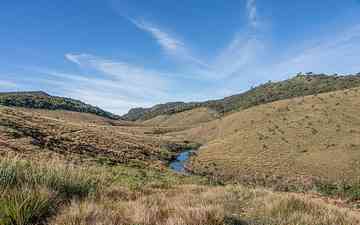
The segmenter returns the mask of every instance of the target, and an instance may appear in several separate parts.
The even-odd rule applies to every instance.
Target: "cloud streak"
[[[145,90],[150,89],[163,90],[169,85],[167,81],[169,75],[153,70],[146,70],[140,66],[136,66],[126,62],[122,61],[117,61],[106,59],[92,55],[88,54],[75,54],[69,53],[65,55],[65,58],[74,63],[82,67],[90,68],[95,70],[100,73],[104,76],[114,81],[121,82],[129,87],[137,87],[142,88]]]
[[[31,69],[38,74],[46,75],[46,78],[37,78],[36,83],[40,86],[45,86],[52,90],[57,90],[56,94],[81,100],[92,104],[118,114],[124,114],[130,107],[147,106],[153,105],[160,101],[164,100],[166,93],[155,89],[147,88],[143,86],[133,86],[118,80],[112,80],[105,77],[101,78],[97,77],[92,77],[82,74],[74,74],[61,72],[49,69],[37,68],[39,69]]]
[[[333,34],[329,37],[317,41],[313,44],[306,46],[299,50],[294,54],[288,56],[287,59],[277,64],[271,69],[273,73],[283,74],[288,76],[298,72],[310,72],[333,73],[335,72],[340,73],[355,73],[360,71],[360,66],[358,62],[358,57],[360,50],[360,24],[352,27],[344,31]]]
[[[246,5],[246,6],[248,17],[249,22],[252,27],[257,28],[259,24],[258,17],[256,2],[256,0],[247,0]]]
[[[132,19],[129,19],[135,26],[141,30],[150,34],[157,42],[161,47],[166,54],[177,57],[179,59],[191,62],[203,67],[209,67],[209,65],[197,57],[194,56],[185,44],[185,43],[178,38],[166,32],[160,27],[148,22],[141,20],[140,21]]]
[[[18,86],[15,82],[10,81],[6,80],[0,80],[0,89],[15,88]]]
[[[173,35],[170,34],[152,23],[142,20],[128,19],[129,21],[141,30],[150,34],[158,43],[166,54],[177,58],[184,59],[193,63],[192,72],[203,79],[213,79],[217,80],[227,78],[235,75],[251,66],[262,53],[264,49],[264,45],[257,35],[251,32],[246,32],[236,34],[229,44],[217,55],[216,55],[212,61],[206,62],[198,57],[194,57],[191,51],[183,41]],[[246,0],[245,7],[250,27],[254,28],[258,28],[259,24],[257,5],[256,4],[256,0]],[[189,67],[187,63],[185,67]]]

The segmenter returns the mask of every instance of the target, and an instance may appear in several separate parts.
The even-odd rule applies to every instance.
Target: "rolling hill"
[[[205,124],[182,133],[186,139],[199,142],[204,144],[192,161],[191,167],[196,173],[205,174],[232,182],[274,182],[288,180],[297,180],[302,179],[306,181],[324,180],[334,182],[357,182],[360,175],[360,88],[354,88],[345,90],[278,101],[253,107]]]
[[[144,121],[142,124],[146,125],[155,126],[172,127],[187,128],[196,126],[202,123],[208,122],[213,120],[219,117],[220,115],[214,110],[209,109],[209,108],[202,107],[200,108],[196,108],[182,112],[169,115],[160,115],[148,120]]]
[[[117,120],[104,120],[104,118],[90,114],[62,111],[26,110],[22,108],[0,106],[0,143],[1,153],[12,152],[19,154],[27,155],[35,158],[41,155],[47,155],[53,157],[65,158],[69,160],[75,159],[75,161],[102,161],[114,164],[121,163],[119,164],[139,163],[151,165],[165,165],[174,155],[180,149],[184,148],[185,143],[179,142],[164,135],[158,136],[157,133],[166,133],[167,130],[162,131],[161,128],[138,126],[135,124],[122,124]]]
[[[293,178],[305,185],[318,178],[338,182],[343,181],[356,182],[360,173],[360,87],[338,91],[277,101],[252,107],[223,116],[216,110],[206,107],[198,107],[178,113],[159,115],[143,122],[124,121],[97,114],[52,108],[46,103],[35,102],[38,108],[0,106],[0,188],[0,224],[27,224],[31,223],[60,225],[71,224],[136,224],[228,225],[243,224],[320,224],[353,225],[359,224],[360,218],[357,202],[360,198],[359,186],[331,186],[330,194],[314,187],[310,193],[298,186],[294,190]],[[189,147],[195,141],[204,145],[192,159],[189,166],[196,174],[187,175],[174,173],[168,168],[168,164],[178,152]],[[258,185],[281,185],[287,193],[244,186],[254,182]],[[45,102],[50,100],[45,93],[21,93],[20,95],[31,95],[30,99],[45,98]],[[7,94],[7,98],[17,100],[18,93]],[[242,184],[225,184],[223,181]],[[26,102],[16,106],[24,106]]]
[[[194,109],[195,108],[208,108],[216,111],[221,114],[242,110],[258,105],[280,100],[296,97],[310,95],[351,88],[360,86],[360,74],[343,76],[330,76],[323,74],[310,74],[304,75],[300,74],[290,79],[278,82],[271,82],[261,85],[243,93],[227,97],[223,99],[203,102],[192,102],[188,103],[182,102],[173,102],[164,104],[160,104],[150,108],[138,108],[132,109],[126,114],[122,116],[122,119],[132,121],[138,120],[143,121],[151,119],[161,115],[169,115]]]
[[[93,106],[74,99],[54,96],[52,96],[44,92],[38,91],[40,92],[16,92],[0,93],[0,105],[12,107],[17,106],[15,107],[33,108],[37,109],[58,110],[64,110],[78,112],[82,112],[89,113],[108,118],[113,119],[119,119],[119,117],[109,112],[103,110],[98,107]]]

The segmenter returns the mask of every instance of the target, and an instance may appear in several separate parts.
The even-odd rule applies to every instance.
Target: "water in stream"
[[[170,165],[169,165],[172,170],[179,173],[184,173],[185,175],[187,171],[186,170],[185,166],[187,162],[190,157],[195,151],[196,150],[190,149],[189,149],[182,152],[178,155],[176,159],[171,162]]]

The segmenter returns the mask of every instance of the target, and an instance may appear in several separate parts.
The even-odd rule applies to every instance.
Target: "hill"
[[[142,124],[146,125],[157,126],[187,128],[196,126],[199,124],[211,121],[219,117],[219,115],[216,111],[203,107],[199,108],[196,108],[182,112],[173,114],[171,115],[160,115],[148,120],[144,121]]]
[[[47,224],[51,225],[94,224],[194,225],[277,224],[318,224],[355,225],[360,223],[360,213],[355,209],[356,201],[360,199],[357,188],[352,195],[336,195],[337,199],[313,193],[287,193],[238,185],[224,185],[203,176],[177,174],[167,168],[169,162],[179,150],[189,147],[189,140],[202,140],[209,145],[199,151],[199,158],[194,158],[193,170],[214,177],[222,177],[237,180],[242,176],[243,160],[248,163],[250,175],[253,170],[265,171],[270,168],[279,168],[284,164],[283,170],[288,170],[291,162],[296,168],[303,163],[314,172],[328,170],[328,174],[344,172],[344,177],[358,170],[355,160],[359,158],[357,150],[359,121],[357,115],[359,108],[359,88],[351,90],[276,102],[251,108],[212,122],[219,115],[207,108],[197,108],[169,116],[153,118],[156,128],[147,121],[143,124],[110,119],[92,114],[59,110],[50,110],[0,106],[0,224],[8,225],[19,224]],[[329,145],[327,149],[310,149],[308,158],[301,157],[305,152],[292,148],[296,140],[302,143],[308,141],[317,148],[328,138],[338,146]],[[255,131],[262,132],[270,152],[257,151],[257,137]],[[183,126],[191,123],[200,123],[199,127],[187,130],[183,133],[167,133],[178,128],[165,127],[171,125]],[[264,136],[281,134],[288,138],[289,144],[282,148],[276,143],[277,138]],[[305,125],[316,128],[319,133],[314,139],[314,131],[307,131]],[[280,127],[269,131],[268,119]],[[289,120],[289,129],[281,123],[283,116]],[[250,146],[246,141],[247,135],[251,139],[254,134],[255,140]],[[294,132],[295,136],[279,131]],[[180,134],[188,139],[183,142]],[[315,105],[309,107],[309,101]],[[342,148],[349,145],[350,149]],[[334,125],[337,131],[332,131]],[[328,168],[329,162],[333,168]]]
[[[83,118],[90,118],[91,114],[77,115],[77,119],[73,117],[74,113],[68,114],[61,114],[62,118],[53,118],[49,112],[27,110],[0,106],[0,145],[3,154],[10,152],[27,155],[33,158],[39,157],[39,155],[47,155],[54,157],[64,158],[68,160],[91,161],[97,162],[102,161],[113,164],[119,163],[124,164],[138,163],[151,165],[155,166],[160,165],[164,165],[175,155],[178,150],[183,148],[186,143],[178,142],[163,135],[160,138],[156,133],[167,133],[159,128],[136,126],[136,124],[132,124],[128,126],[115,121],[93,120],[83,120]]]
[[[303,75],[299,74],[293,78],[284,81],[276,82],[271,82],[261,85],[243,93],[227,97],[223,99],[203,102],[192,102],[188,103],[180,102],[175,102],[157,105],[150,108],[138,108],[132,109],[121,118],[123,119],[133,121],[140,120],[142,121],[151,119],[160,115],[169,115],[190,110],[196,108],[205,107],[216,111],[221,114],[245,109],[258,105],[267,103],[279,100],[322,93],[333,91],[346,89],[360,86],[360,74],[344,76],[330,76],[322,74],[311,74]]]
[[[82,112],[89,113],[108,118],[113,119],[119,119],[119,117],[109,112],[103,110],[98,107],[93,106],[74,99],[54,96],[52,96],[44,92],[38,91],[40,92],[16,92],[0,93],[0,105],[12,107],[19,107],[40,109],[55,110],[64,110],[78,112]]]
[[[101,117],[91,114],[63,111],[49,111],[0,106],[0,185],[1,189],[0,200],[0,223],[5,225],[22,224],[40,224],[59,225],[82,224],[106,224],[113,225],[122,224],[167,225],[171,224],[186,225],[214,225],[261,224],[267,225],[282,224],[318,224],[355,225],[360,223],[360,213],[352,206],[358,198],[351,199],[345,195],[342,200],[308,193],[292,193],[276,192],[259,188],[251,188],[238,185],[220,185],[201,176],[187,176],[175,173],[166,168],[166,164],[177,150],[170,147],[186,148],[185,143],[176,140],[167,134],[158,136],[160,127],[155,128],[131,123],[131,126],[114,126]]]
[[[182,133],[187,139],[205,144],[199,151],[197,157],[193,158],[191,165],[193,171],[233,182],[237,181],[246,182],[272,182],[303,179],[309,182],[313,180],[325,180],[331,182],[357,182],[360,175],[360,88],[345,90],[279,101],[250,108],[202,125]]]

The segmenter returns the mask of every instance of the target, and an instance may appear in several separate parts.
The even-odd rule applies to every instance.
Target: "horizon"
[[[219,100],[236,95],[242,94],[246,93],[246,92],[258,87],[264,85],[269,82],[274,82],[271,80],[267,80],[269,81],[259,84],[254,87],[250,87],[238,93],[235,93],[231,95],[225,96],[221,98],[211,99],[205,99],[202,101],[194,101],[188,102],[180,101],[164,102],[160,102],[155,104],[148,107],[146,107],[136,106],[121,114],[116,113],[105,109],[105,111],[106,111],[114,115],[121,116],[123,116],[127,114],[133,109],[147,109],[160,105],[162,105],[170,103],[199,103],[208,101]],[[302,72],[298,72],[300,73],[295,74],[287,79],[292,79],[300,75],[301,76],[334,76],[338,77],[355,76],[359,76],[360,72],[352,74],[341,74],[337,73],[329,74],[319,73],[321,74],[316,74],[312,72],[308,72],[304,73]],[[45,91],[41,90],[34,90],[28,91],[24,90],[20,90],[18,91],[17,91],[0,92],[0,94],[43,94],[48,95],[52,97],[61,97],[70,98],[74,100],[78,100],[80,99],[76,99],[69,97],[54,95]],[[81,100],[84,104],[89,104],[93,106],[98,107],[101,109],[104,109],[97,105],[92,105],[91,103]],[[281,80],[278,82],[287,81],[285,80]]]
[[[360,48],[360,2],[355,0],[316,2],[307,1],[297,2],[279,1],[272,3],[261,0],[230,0],[226,4],[221,1],[205,2],[194,2],[190,0],[179,2],[155,0],[150,2],[106,0],[93,2],[81,1],[65,4],[60,1],[39,1],[38,3],[14,1],[3,3],[3,12],[0,16],[2,43],[1,41],[0,92],[29,91],[43,91],[52,95],[74,98],[121,116],[133,107],[148,107],[162,103],[179,101],[188,102],[218,99],[240,93],[270,80],[275,81],[284,80],[301,72],[308,72],[332,74],[357,74],[360,70],[358,60]]]

